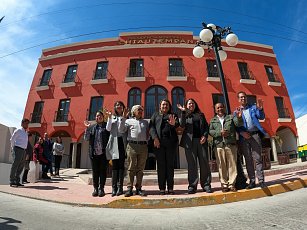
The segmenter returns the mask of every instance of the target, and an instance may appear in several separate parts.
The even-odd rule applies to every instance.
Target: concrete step
[[[265,176],[269,176],[278,174],[291,172],[299,170],[307,169],[307,163],[298,162],[290,164],[284,165],[280,165],[277,163],[273,162],[271,166],[271,169],[267,170],[264,171]],[[188,183],[188,170],[186,169],[175,169],[174,177],[174,181],[175,185],[184,185]],[[143,185],[154,185],[158,186],[157,170],[145,170],[144,172],[143,181]],[[85,169],[82,171],[78,171],[77,175],[86,183],[90,185],[92,185],[93,181],[92,180],[92,170],[90,169]],[[212,172],[212,182],[219,182],[219,176],[217,172]],[[112,179],[110,174],[106,181],[106,185],[109,186],[112,184]],[[125,176],[124,186],[126,183],[127,178]],[[246,170],[244,167],[245,174],[247,175]]]

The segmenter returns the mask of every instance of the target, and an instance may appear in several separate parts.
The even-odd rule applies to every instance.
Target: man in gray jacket
[[[215,106],[215,110],[216,116],[212,118],[210,122],[209,133],[213,138],[214,145],[216,148],[216,159],[218,167],[220,180],[222,188],[222,192],[226,192],[230,191],[235,192],[236,190],[235,185],[237,174],[236,162],[237,160],[236,132],[235,126],[236,127],[243,125],[242,114],[237,113],[237,116],[235,117],[226,114],[224,105],[221,103],[217,103]]]

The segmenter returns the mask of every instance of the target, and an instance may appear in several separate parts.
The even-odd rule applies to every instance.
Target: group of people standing
[[[179,146],[183,146],[188,166],[188,194],[195,194],[199,183],[204,192],[212,193],[211,182],[211,174],[208,157],[208,135],[212,136],[215,150],[222,192],[235,191],[239,188],[251,189],[256,187],[256,175],[261,188],[265,188],[263,168],[261,155],[262,149],[261,139],[266,133],[258,121],[265,118],[263,107],[263,102],[260,98],[254,106],[247,103],[246,93],[241,91],[237,95],[240,106],[231,114],[226,114],[223,103],[215,104],[215,115],[208,123],[194,98],[187,99],[184,105],[178,104],[179,116],[172,111],[171,102],[167,99],[161,100],[158,111],[153,114],[149,122],[143,118],[144,108],[140,105],[134,105],[129,112],[122,101],[116,101],[114,105],[114,111],[97,111],[94,124],[84,121],[86,128],[83,138],[89,142],[89,156],[91,160],[94,190],[92,195],[101,197],[105,195],[104,189],[106,181],[108,165],[111,159],[112,169],[112,196],[119,196],[123,194],[127,197],[134,195],[147,196],[142,187],[142,183],[148,152],[147,144],[149,139],[153,140],[154,153],[157,161],[157,170],[159,190],[160,195],[174,194],[174,175],[175,157]],[[27,131],[29,119],[22,119],[21,128],[15,130],[11,138],[11,144],[13,152],[13,162],[10,175],[10,186],[23,186],[23,183],[28,183],[27,177],[29,170],[29,162],[33,160],[42,164],[42,179],[50,179],[48,174],[58,176],[61,162],[65,150],[61,137],[57,137],[54,143],[48,138],[47,132],[43,138],[39,137],[33,149],[28,138],[32,136]],[[249,184],[245,186],[246,180],[238,152],[242,153],[245,159],[249,180]],[[125,162],[127,158],[127,190],[124,194]],[[243,186],[236,183],[238,178],[243,178]],[[180,128],[182,133],[180,143],[177,133]],[[55,175],[52,168],[53,157],[55,164]],[[21,184],[20,176],[24,168]]]
[[[47,133],[45,133],[43,138],[40,136],[32,148],[31,141],[32,134],[27,131],[29,120],[25,118],[21,123],[21,128],[16,129],[13,133],[10,140],[12,149],[13,157],[13,163],[11,168],[10,177],[10,187],[17,187],[24,186],[24,184],[29,183],[28,178],[28,173],[30,170],[30,161],[33,161],[42,165],[42,179],[52,179],[47,174],[50,170],[50,176],[59,176],[60,164],[65,150],[62,141],[61,137],[57,137],[54,143],[50,140]],[[55,175],[53,172],[53,167],[52,165],[54,159],[55,171]],[[20,179],[22,172],[23,172],[22,178]]]
[[[199,183],[204,192],[212,193],[211,182],[211,174],[208,157],[208,135],[212,136],[216,154],[216,158],[222,190],[222,192],[235,191],[239,188],[251,189],[256,187],[256,175],[261,188],[265,188],[263,169],[261,155],[261,139],[266,133],[259,123],[259,119],[264,119],[263,100],[258,100],[256,105],[248,105],[245,91],[237,94],[240,105],[231,115],[226,113],[223,103],[216,103],[215,108],[216,115],[208,123],[194,98],[187,99],[185,105],[178,104],[177,107],[180,111],[180,117],[172,111],[171,102],[167,99],[161,100],[158,111],[153,114],[149,122],[143,118],[144,108],[140,105],[135,105],[131,108],[131,112],[127,110],[123,102],[119,101],[115,102],[113,113],[108,110],[96,112],[96,123],[92,124],[87,121],[83,122],[86,127],[84,139],[89,141],[89,154],[92,164],[93,182],[94,190],[92,195],[101,197],[105,195],[104,189],[109,161],[112,161],[112,196],[118,196],[123,194],[127,197],[134,195],[147,196],[142,187],[142,181],[148,153],[147,143],[150,137],[153,141],[154,151],[157,162],[157,170],[159,190],[160,195],[174,194],[174,164],[177,151],[179,145],[184,148],[188,167],[188,194],[195,194]],[[250,184],[245,186],[246,180],[240,159],[237,155],[238,149],[244,155]],[[127,192],[122,191],[125,172],[125,158],[127,158]],[[237,177],[245,178],[244,186],[237,186],[236,181]],[[180,142],[177,133],[178,129],[183,130]],[[133,186],[136,190],[133,194]],[[256,165],[256,174],[254,164]]]

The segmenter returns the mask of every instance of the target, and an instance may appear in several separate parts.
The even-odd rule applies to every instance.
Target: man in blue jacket
[[[237,131],[239,134],[239,147],[245,159],[247,171],[250,182],[246,189],[251,189],[256,187],[254,162],[255,160],[256,166],[256,173],[260,187],[265,188],[263,167],[262,160],[261,156],[262,148],[261,138],[267,134],[260,124],[259,120],[265,119],[265,116],[263,108],[263,101],[259,98],[256,105],[251,105],[247,103],[247,97],[245,92],[241,91],[237,94],[240,106],[234,113],[236,116],[236,112],[240,110],[242,114],[244,125],[238,128]]]

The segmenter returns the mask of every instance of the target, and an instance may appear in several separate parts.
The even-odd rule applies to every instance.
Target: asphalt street
[[[217,205],[175,209],[119,209],[82,207],[66,205],[20,197],[12,195],[1,193],[0,198],[0,229],[6,230],[21,229],[54,229],[58,230],[63,229],[128,229],[254,229],[307,229],[307,188],[297,190],[278,195],[246,201]]]

